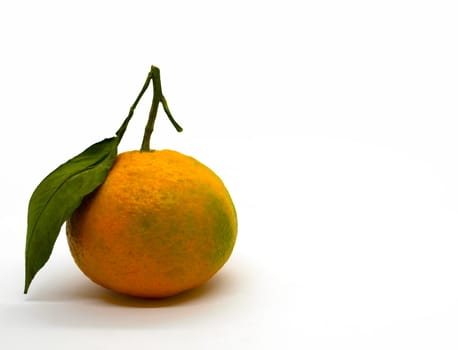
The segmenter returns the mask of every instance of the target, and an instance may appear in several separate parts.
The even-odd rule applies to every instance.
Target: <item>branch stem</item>
[[[158,67],[152,66],[149,75],[148,75],[152,81],[153,87],[153,97],[148,120],[145,129],[142,143],[140,151],[150,151],[150,142],[152,133],[154,129],[154,126],[157,115],[159,104],[161,103],[169,119],[177,131],[180,132],[183,130],[179,124],[175,121],[169,110],[166,99],[163,95],[160,77],[160,71]]]
[[[134,113],[134,111],[141,98],[147,89],[150,83],[152,77],[151,72],[149,72],[144,84],[139,94],[130,109],[128,115],[121,126],[116,133],[116,137],[117,136],[119,140],[118,143],[121,140]]]

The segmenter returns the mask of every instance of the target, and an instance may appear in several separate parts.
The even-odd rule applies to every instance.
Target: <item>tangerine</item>
[[[97,284],[120,293],[138,297],[154,298],[171,296],[204,284],[224,265],[232,253],[237,233],[237,218],[235,208],[229,193],[221,179],[210,169],[192,157],[170,150],[132,151],[119,154],[103,184],[95,191],[84,198],[82,203],[67,222],[67,238],[73,258],[84,274]]]

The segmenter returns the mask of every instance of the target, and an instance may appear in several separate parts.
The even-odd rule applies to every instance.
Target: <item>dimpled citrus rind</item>
[[[219,177],[210,169],[193,158],[171,150],[147,152],[133,151],[119,154],[103,185],[85,199],[67,223],[67,236],[72,256],[79,267],[91,280],[105,287],[121,293],[141,297],[164,297],[174,295],[201,285],[209,279],[225,264],[232,252],[237,234],[237,218],[235,208],[228,191]]]

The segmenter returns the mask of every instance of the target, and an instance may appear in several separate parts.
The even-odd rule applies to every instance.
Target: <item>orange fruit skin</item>
[[[210,169],[193,158],[171,150],[146,152],[134,151],[119,154],[104,183],[95,191],[84,199],[81,205],[67,222],[67,238],[73,258],[84,274],[97,284],[120,293],[138,297],[154,298],[171,296],[201,285],[211,278],[225,263],[231,255],[237,236],[237,218],[235,208],[229,193],[220,178]]]

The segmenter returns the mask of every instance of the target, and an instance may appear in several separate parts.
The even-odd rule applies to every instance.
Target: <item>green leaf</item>
[[[119,136],[105,139],[91,146],[81,153],[60,166],[48,175],[37,187],[30,198],[28,210],[28,221],[25,258],[26,264],[25,284],[24,293],[28,291],[30,284],[35,275],[47,262],[52,252],[56,240],[63,224],[79,206],[83,198],[103,183],[117,155],[117,147],[119,143]]]

